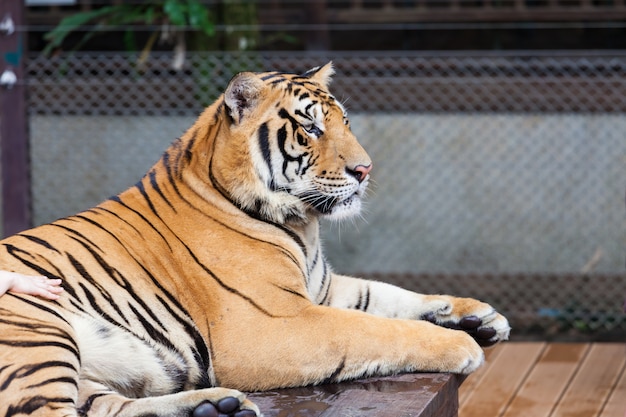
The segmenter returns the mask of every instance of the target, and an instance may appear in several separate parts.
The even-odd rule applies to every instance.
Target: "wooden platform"
[[[487,364],[468,378],[461,387],[459,394],[459,417],[626,417],[626,343],[571,344],[555,343],[506,343],[487,351]]]
[[[279,390],[268,392],[251,394],[247,396],[260,407],[264,417],[436,417],[456,417],[458,413],[458,388],[465,377],[449,374],[408,374],[391,377],[371,378],[337,384]]]
[[[248,397],[257,403],[266,417],[457,417],[606,417],[626,417],[626,343],[604,343],[600,344],[520,342],[502,344],[487,351],[487,363],[463,382],[464,377],[447,374],[410,374],[384,378],[372,378],[344,383],[282,390],[252,394]]]

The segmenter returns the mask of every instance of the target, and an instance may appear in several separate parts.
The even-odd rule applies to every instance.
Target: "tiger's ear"
[[[330,83],[335,72],[332,62],[329,62],[323,66],[313,68],[303,74],[304,75],[315,81],[327,89]]]
[[[258,103],[261,93],[264,87],[264,83],[253,73],[249,72],[244,72],[236,75],[229,83],[225,92],[224,97],[225,103],[228,109],[229,113],[235,124],[239,124],[246,117],[251,113]]]

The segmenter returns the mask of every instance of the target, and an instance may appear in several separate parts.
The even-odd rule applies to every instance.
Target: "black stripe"
[[[285,177],[289,180],[286,172],[288,167],[288,164],[291,159],[290,155],[286,153],[285,147],[287,135],[286,125],[285,125],[278,129],[277,134],[277,138],[278,146],[284,158],[283,161],[282,172]]]
[[[229,286],[210,270],[207,266],[203,264],[191,250],[187,245],[181,242],[189,254],[193,259],[196,263],[199,266],[218,283],[221,287],[230,292],[238,296],[247,301],[247,302],[266,315],[270,317],[276,317],[268,311],[262,307],[253,299],[245,295],[239,291],[235,288]]]
[[[93,249],[90,245],[75,237],[70,238],[75,241],[81,245],[89,253],[112,280],[116,282],[120,286],[124,287],[126,285],[127,281],[123,279],[123,276],[114,268],[105,262],[104,258]],[[82,235],[77,232],[77,236],[84,237]],[[92,278],[89,276],[85,276],[85,278]],[[95,280],[92,282],[95,284]]]
[[[286,124],[277,130],[277,137],[278,147],[284,159],[283,162],[282,173],[290,182],[291,180],[287,174],[288,163],[294,161],[298,163],[298,171],[302,170],[303,159],[308,153],[302,153],[295,157],[289,154],[287,150],[287,133]]]
[[[193,155],[192,149],[197,139],[199,128],[196,128],[193,132],[192,136],[191,137],[188,141],[185,148],[181,154],[180,154],[182,158],[184,161],[185,165],[189,165],[190,162]],[[182,145],[182,140],[181,143]]]
[[[289,293],[308,300],[308,297],[297,291],[293,289],[282,286],[276,285],[275,286],[281,290],[285,291]]]
[[[60,254],[59,250],[54,247],[48,242],[45,240],[35,236],[24,234],[26,233],[18,233],[17,236],[23,237],[39,245],[43,246],[48,249],[52,250]]]
[[[23,249],[17,247],[11,244],[3,243],[8,253],[23,264],[29,268],[35,270],[39,275],[43,275],[53,279],[59,279],[63,277],[60,275],[55,275],[50,273],[38,265],[18,255],[18,253],[32,257],[31,253]]]
[[[345,367],[345,356],[340,363],[336,368],[326,379],[321,382],[321,384],[328,384],[332,383],[339,382],[338,378],[342,372]]]
[[[62,225],[56,222],[51,224],[51,225],[62,229],[75,236],[79,237],[88,242],[92,246],[102,251],[102,249],[95,242],[91,240],[83,234],[72,228],[67,226]],[[75,219],[79,219],[91,224],[105,231],[101,224],[87,217],[82,214],[78,214],[72,217],[76,218],[71,220],[76,221]],[[79,225],[82,225],[82,222],[78,222]]]
[[[209,353],[208,348],[204,339],[193,323],[190,322],[174,312],[170,304],[157,295],[157,298],[161,304],[169,313],[184,329],[190,338],[194,340],[195,348],[193,352],[198,368],[205,372],[210,368],[211,360]],[[201,381],[202,384],[207,384],[201,388],[207,388],[211,385],[205,381]],[[189,319],[189,314],[183,310],[183,312]]]
[[[270,85],[275,86],[282,83],[287,82],[288,82],[288,80],[284,78],[278,78],[280,79],[276,79],[270,82]],[[287,88],[288,92],[289,91],[292,85],[291,83],[288,83]]]
[[[79,416],[87,416],[87,415],[91,408],[93,404],[93,403],[97,398],[108,395],[107,391],[102,393],[98,393],[90,395],[84,403],[77,410],[78,417]]]
[[[310,118],[310,116],[308,116],[308,112],[310,109],[310,108],[319,103],[317,100],[312,100],[305,108],[306,116]]]
[[[276,72],[271,72],[267,74],[260,77],[262,81],[267,81],[277,77],[281,77],[285,75],[285,73],[274,71]]]
[[[209,178],[214,189],[220,193],[223,197],[225,199],[230,202],[250,217],[268,224],[270,224],[278,228],[284,232],[296,242],[306,258],[307,254],[306,247],[300,237],[294,232],[283,225],[270,221],[260,216],[260,214],[246,210],[233,200],[223,186],[218,182],[213,173],[212,165],[215,154],[213,147],[212,152],[212,156],[209,165]],[[284,248],[268,241],[261,240],[250,236],[235,229],[203,213],[206,216],[215,220],[218,224],[252,239],[270,244],[276,247],[281,248],[286,255],[298,266],[304,279],[306,275],[293,255],[288,253]]]
[[[150,183],[152,187],[161,197],[170,207],[176,213],[177,213],[176,209],[170,201],[164,194],[160,188],[158,183],[156,180],[156,174],[154,170],[151,170],[148,175],[149,175]]]
[[[55,403],[67,403],[71,404],[75,402],[72,398],[57,397],[53,397],[35,396],[19,403],[19,405],[12,405],[7,408],[7,416],[22,415],[29,415],[35,412],[41,408],[47,406],[52,409],[61,408],[52,404]]]
[[[62,316],[56,311],[50,308],[45,305],[41,304],[41,302],[47,302],[38,300],[40,299],[25,298],[14,294],[10,294],[12,295],[21,300],[21,301],[53,315],[64,322],[69,325],[70,323]]]
[[[134,230],[138,235],[142,234],[133,224],[126,220],[122,218],[119,214],[114,211],[99,206],[96,207],[91,210],[96,214],[101,214],[96,211],[103,211],[115,217],[119,220],[123,222]],[[125,246],[120,239],[108,229],[103,227],[100,223],[94,221],[86,217],[82,217],[87,221],[98,227],[102,230],[106,232],[118,242],[121,246]]]
[[[151,339],[157,342],[166,347],[172,352],[176,352],[178,356],[182,356],[182,355],[172,342],[165,336],[165,334],[159,331],[150,323],[146,320],[145,315],[140,312],[130,303],[128,303],[128,307],[132,310],[135,315],[135,317],[150,336]],[[163,326],[160,322],[159,325]]]
[[[359,290],[359,299],[355,307],[353,307],[357,310],[366,311],[369,304],[370,292],[369,286],[367,286],[364,292],[361,288],[361,290]]]
[[[186,202],[190,207],[191,205],[183,196],[178,188],[176,180],[180,180],[180,172],[176,171],[174,167],[170,163],[170,157],[169,153],[165,153],[162,158],[162,162],[165,167],[168,181],[170,185],[181,200]]]
[[[324,295],[320,303],[322,305],[326,305],[330,304],[330,291],[332,275],[328,275],[328,267],[326,261],[323,264],[324,269],[323,270],[323,278],[320,284],[320,289],[319,287],[318,295],[324,288],[327,281],[329,283],[326,287]]]
[[[354,305],[354,309],[359,310],[361,310],[361,307],[363,299],[363,294],[361,290],[359,290],[358,300],[355,306]]]
[[[305,137],[305,136],[300,133],[297,133],[296,136],[297,141],[300,146],[306,146],[308,145],[308,141]],[[302,171],[301,176],[303,173]]]
[[[370,299],[370,287],[368,284],[367,289],[365,295],[365,299],[363,304],[362,311],[367,311],[369,305]]]
[[[177,138],[163,154],[161,159],[165,164],[168,170],[168,172],[172,173],[175,178],[180,179],[182,170],[180,161],[182,157],[182,138]],[[173,156],[173,160],[169,159]]]
[[[313,272],[318,262],[321,255],[320,245],[316,245],[316,252],[313,258],[311,265],[309,266],[307,276],[306,275],[307,286],[308,288],[308,284],[310,277],[310,276]]]
[[[269,129],[267,123],[263,123],[259,128],[258,134],[258,138],[259,146],[261,150],[263,158],[266,164],[270,174],[270,178],[272,178],[272,184],[274,183],[273,180],[274,175],[273,170],[271,159],[271,151],[269,141]],[[269,187],[273,190],[273,186]]]
[[[79,242],[93,257],[100,266],[115,283],[126,290],[126,291],[146,312],[156,322],[163,328],[165,329],[164,325],[144,301],[135,291],[131,283],[123,276],[121,272],[107,263],[100,255],[87,245],[79,241]]]
[[[149,206],[149,209],[153,212],[156,217],[160,218],[160,216],[158,212],[154,206],[151,200],[146,191],[142,181],[139,181],[135,186],[135,187],[140,193]]]
[[[289,120],[294,131],[298,129],[299,124],[295,118],[290,115],[288,111],[285,108],[281,108],[278,113],[281,118]]]
[[[180,307],[180,305],[173,295],[166,290],[160,283],[148,270],[129,250],[126,246],[111,230],[107,229],[95,222],[92,222],[106,232],[118,242],[121,250],[124,250],[128,256],[132,258],[135,262],[151,280],[163,293],[167,295],[169,299]],[[117,282],[121,286],[127,289],[132,289],[132,287],[129,283],[118,270],[111,267],[111,271],[115,272],[108,275]],[[106,212],[116,217],[134,229],[139,235],[144,235],[130,223],[122,218],[115,212],[101,207],[95,207],[98,209]],[[86,246],[85,247],[95,256],[97,255],[92,251]],[[131,295],[136,295],[133,291]],[[170,249],[169,243],[166,243]],[[100,265],[106,265],[104,262]],[[85,218],[85,220],[92,221],[86,218]],[[137,300],[141,299],[137,296]]]
[[[222,98],[219,103],[217,107],[213,117],[214,123],[216,123],[219,121],[219,117],[223,111],[225,104],[223,98]]]
[[[289,236],[299,247],[303,254],[306,260],[307,254],[307,250],[306,246],[300,237],[293,231],[282,224],[277,223],[261,217],[259,213],[254,211],[246,210],[241,207],[238,207],[249,216],[255,219],[274,226],[281,230]],[[300,270],[302,275],[305,280],[306,276],[299,263],[293,258],[292,258]],[[287,251],[283,249],[284,253]]]
[[[18,379],[27,377],[32,375],[42,370],[50,368],[67,368],[75,372],[79,371],[71,364],[67,362],[63,361],[47,361],[45,362],[40,362],[36,364],[32,365],[25,365],[17,369],[7,376],[5,380],[1,386],[0,384],[0,391],[6,390],[10,386],[13,381]],[[40,346],[52,346],[43,344]]]
[[[77,382],[75,378],[69,377],[60,377],[56,378],[52,378],[35,384],[33,384],[26,386],[26,389],[29,389],[36,388],[50,384],[57,383],[64,383],[70,384],[76,386]]]
[[[22,329],[28,329],[41,336],[46,336],[64,339],[74,346],[76,354],[78,352],[78,348],[73,338],[65,331],[54,325],[50,325],[43,321],[37,318],[23,316],[19,316],[5,309],[0,309],[1,316],[0,322],[6,325],[18,327]]]
[[[91,306],[101,317],[107,321],[120,327],[124,327],[119,322],[115,320],[100,307],[96,301],[95,297],[92,293],[83,283],[79,283],[79,285],[83,291],[88,301]],[[111,303],[110,296],[105,300],[110,303],[119,314],[121,313],[118,306],[114,303]],[[130,326],[130,323],[124,315],[120,315],[126,324]]]
[[[4,345],[14,347],[24,348],[45,347],[55,347],[64,349],[71,352],[75,355],[78,360],[79,356],[78,351],[71,346],[65,343],[53,341],[17,341],[0,339],[0,345]],[[0,391],[5,388],[0,387]]]
[[[138,216],[152,229],[160,236],[171,252],[172,249],[168,241],[164,236],[159,229],[156,228],[154,224],[147,219],[143,214],[131,207],[125,203],[118,197],[114,197],[109,200],[116,202],[134,213]],[[142,237],[145,234],[141,233]]]
[[[206,372],[203,376],[204,381],[200,380],[195,388],[198,389],[205,388],[213,386],[220,386],[220,384],[217,376],[214,372],[210,377],[208,373],[209,368],[202,368],[206,370]],[[214,353],[214,348],[212,343],[211,328],[208,318],[205,318],[206,322],[205,326],[207,331],[207,339],[208,345],[207,347],[210,353],[210,358],[215,357]]]
[[[96,279],[89,273],[82,263],[71,254],[67,252],[67,257],[72,265],[81,277],[95,288],[101,295],[126,323],[129,324],[128,320],[123,313],[120,308],[114,300],[114,298],[108,290]],[[80,282],[79,285],[84,291],[88,291],[89,295],[93,295],[87,289],[83,282]],[[107,269],[108,265],[104,264],[103,269]],[[76,239],[77,243],[83,243]],[[101,310],[99,311],[103,314],[106,314]],[[87,249],[89,247],[82,245]],[[96,304],[92,303],[95,308]],[[95,254],[95,251],[90,253]]]

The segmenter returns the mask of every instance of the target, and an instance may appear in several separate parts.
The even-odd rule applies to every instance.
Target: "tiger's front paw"
[[[464,331],[474,338],[479,345],[484,346],[491,346],[501,341],[509,339],[510,327],[507,319],[499,313],[490,305],[471,298],[459,298],[443,296],[437,296],[442,303],[438,308],[423,315],[423,319],[447,328]]]
[[[257,406],[246,398],[244,394],[238,391],[219,387],[193,391],[187,391],[177,394],[180,398],[180,403],[192,402],[194,405],[186,410],[189,417],[257,417],[262,416]],[[178,412],[167,412],[168,410],[163,409],[163,414],[157,415],[179,416]],[[171,401],[171,403],[176,403],[176,401]]]
[[[201,404],[195,408],[192,414],[192,417],[219,417],[223,416],[234,417],[256,417],[260,415],[257,411],[256,406],[254,406],[249,401],[245,400],[242,403],[238,398],[232,397],[226,397],[214,403],[207,401]],[[242,408],[247,401],[247,408]]]

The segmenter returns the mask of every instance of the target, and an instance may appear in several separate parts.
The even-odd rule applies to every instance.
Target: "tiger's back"
[[[259,415],[258,409],[239,392],[217,386],[251,390],[337,381],[362,376],[416,370],[470,372],[482,362],[482,350],[469,335],[420,320],[425,317],[440,324],[461,322],[474,315],[482,320],[470,330],[490,329],[484,341],[491,343],[508,337],[508,323],[488,305],[474,300],[416,294],[387,285],[334,274],[323,257],[319,237],[319,218],[344,218],[358,213],[372,162],[350,132],[345,110],[326,89],[333,69],[329,65],[301,75],[242,73],[232,80],[224,95],[205,111],[184,136],[174,142],[137,185],[87,211],[9,237],[0,244],[0,268],[64,279],[64,295],[55,302],[12,293],[0,299],[0,407],[0,414],[44,416],[189,416],[207,405],[227,415]]]

